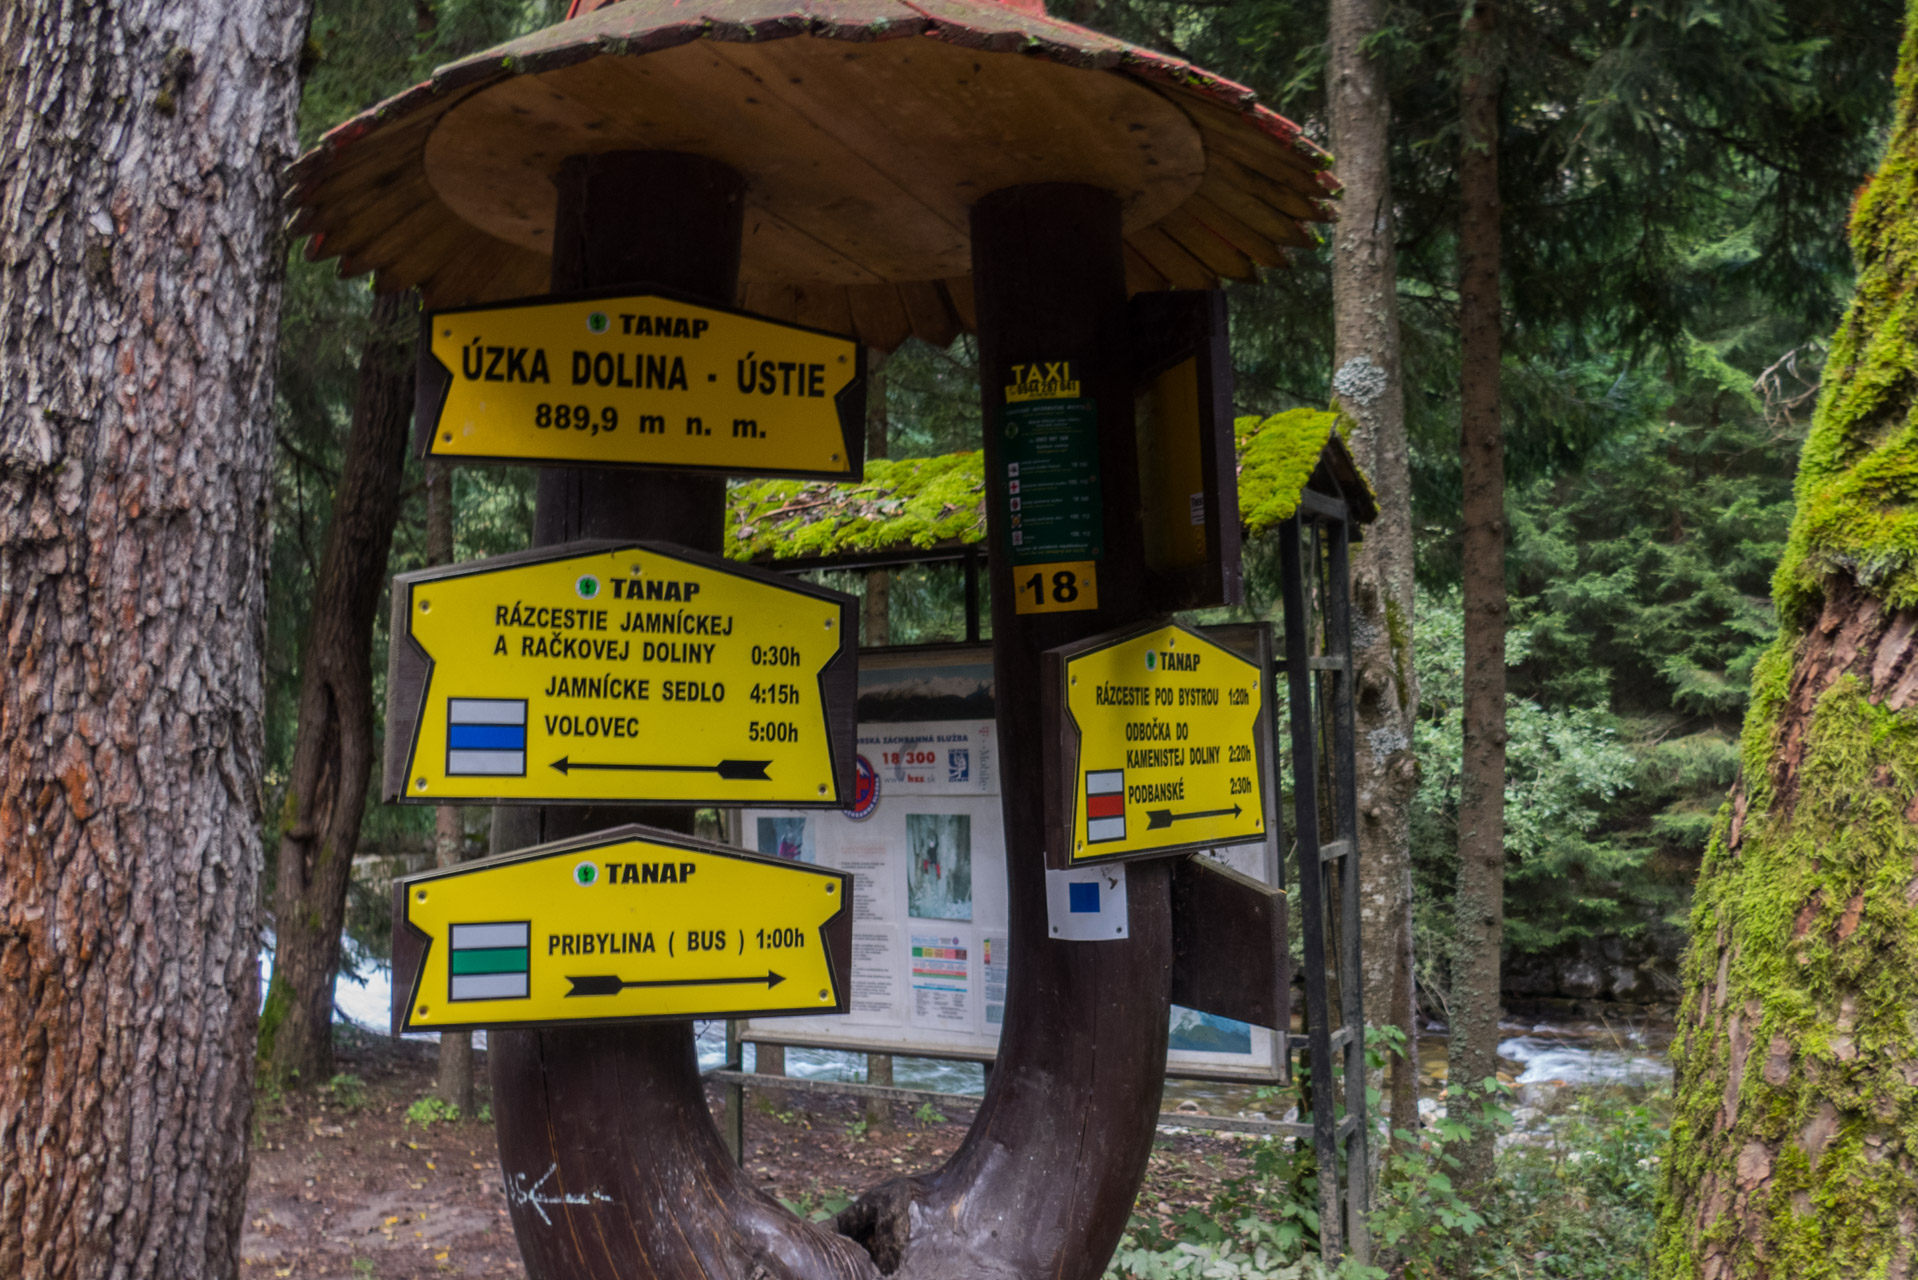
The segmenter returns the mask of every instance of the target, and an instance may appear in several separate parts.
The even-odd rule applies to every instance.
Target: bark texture
[[[1852,235],[1859,273],[1854,299],[1834,339],[1817,412],[1800,461],[1794,526],[1774,586],[1782,632],[1757,669],[1742,744],[1742,779],[1720,817],[1697,887],[1675,1059],[1677,1100],[1651,1272],[1662,1280],[1724,1280],[1736,1276],[1909,1278],[1918,1268],[1918,684],[1918,437],[1911,406],[1918,400],[1918,249],[1912,238],[1918,178],[1918,5],[1911,9],[1900,59],[1898,114],[1885,164],[1854,207]]]
[[[1360,824],[1363,1006],[1374,1024],[1399,1027],[1406,1039],[1406,1053],[1389,1064],[1384,1092],[1390,1128],[1417,1131],[1417,1076],[1409,810],[1419,779],[1412,741],[1419,691],[1411,652],[1414,596],[1409,447],[1406,437],[1396,277],[1396,224],[1389,170],[1389,103],[1383,67],[1363,47],[1384,26],[1384,0],[1332,0],[1329,13],[1328,104],[1331,140],[1344,190],[1334,238],[1334,392],[1350,423],[1350,443],[1378,498],[1380,513],[1352,558],[1352,641],[1356,675],[1357,780]]]
[[[520,1252],[534,1280],[616,1277],[861,1280],[874,1272],[858,1245],[780,1208],[731,1159],[705,1104],[690,1021],[646,1025],[491,1031],[487,1051],[504,1182]],[[736,292],[744,184],[737,174],[709,160],[666,153],[611,153],[569,159],[562,170],[552,280],[554,291],[651,283],[728,304]],[[540,475],[533,542],[542,546],[590,537],[656,538],[715,553],[723,542],[724,482],[716,478],[547,467]],[[502,852],[633,822],[691,832],[693,811],[678,809],[499,806],[493,813],[493,849]]]
[[[453,498],[451,465],[430,461],[426,465],[426,558],[431,566],[454,562]],[[444,1032],[440,1036],[436,1090],[439,1097],[465,1114],[472,1114],[475,1107],[475,1078],[472,1032]],[[464,859],[464,835],[460,807],[444,804],[435,810],[435,864],[441,868],[455,865]],[[422,33],[432,30],[427,21],[433,10],[422,5]]]
[[[293,760],[280,819],[275,892],[275,962],[260,1029],[260,1062],[274,1078],[322,1082],[333,1074],[332,1015],[345,905],[375,756],[371,650],[374,623],[383,593],[413,405],[412,334],[417,325],[412,294],[376,297],[362,348],[349,434],[320,566],[305,653]]]
[[[279,306],[278,172],[291,155],[305,0],[133,0],[105,6],[10,0],[0,15],[0,487],[0,1047],[0,1276],[35,1280],[117,1276],[231,1277],[242,1220],[255,1026],[265,545],[274,345]]]
[[[1117,202],[1105,192],[1060,183],[994,192],[972,207],[992,581],[1012,580],[1010,529],[1002,521],[999,415],[1013,363],[1068,359],[1097,408],[1106,525],[1097,611],[1020,615],[1010,590],[992,592],[996,700],[1007,851],[1011,984],[1000,1048],[979,1112],[961,1148],[937,1171],[880,1185],[839,1215],[836,1225],[866,1246],[881,1271],[910,1280],[1090,1280],[1101,1275],[1126,1222],[1150,1152],[1163,1080],[1171,956],[1170,868],[1166,861],[1128,863],[1129,938],[1096,944],[1052,941],[1047,933],[1040,759],[1039,656],[1044,650],[1145,617],[1142,532],[1117,514],[1139,509],[1130,377],[1121,358],[1126,296]]]
[[[1507,620],[1502,429],[1500,410],[1501,311],[1500,292],[1500,205],[1498,181],[1499,51],[1494,0],[1473,0],[1466,12],[1461,47],[1460,263],[1462,527],[1464,635],[1463,745],[1458,825],[1459,857],[1448,1073],[1453,1115],[1463,1118],[1461,1097],[1496,1072],[1503,914],[1506,721],[1505,635]],[[1493,1134],[1487,1129],[1461,1150],[1461,1181],[1469,1186],[1491,1175]]]

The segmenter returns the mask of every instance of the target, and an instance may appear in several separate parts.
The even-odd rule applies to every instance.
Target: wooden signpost
[[[424,317],[417,386],[416,445],[424,457],[450,460],[673,468],[685,470],[857,480],[864,464],[865,348],[848,338],[655,291],[545,295],[494,305],[439,310]]]
[[[1187,627],[1166,623],[1110,633],[1051,650],[1045,656],[1047,862],[1056,868],[1120,859],[1150,857],[1259,841],[1266,835],[1267,728],[1263,668]]]
[[[850,876],[832,870],[750,854],[646,827],[627,827],[400,879],[394,885],[393,1033],[664,1018],[674,1019],[844,1012],[851,959]]]
[[[835,807],[853,792],[856,622],[854,598],[664,543],[581,542],[398,575],[393,586],[385,797],[405,803],[601,803],[614,801]]]
[[[1323,213],[1323,156],[1238,87],[1095,33],[979,0],[755,8],[724,1],[694,16],[662,0],[580,0],[580,17],[460,64],[331,134],[294,172],[300,232],[396,289],[420,284],[435,308],[427,342],[427,456],[542,463],[532,556],[402,580],[393,643],[402,665],[387,791],[408,801],[496,801],[494,847],[528,854],[406,887],[408,1025],[428,1025],[465,990],[487,1024],[503,1177],[524,1262],[542,1280],[590,1276],[1011,1277],[1094,1280],[1124,1229],[1151,1150],[1162,1085],[1177,932],[1229,901],[1263,972],[1284,924],[1284,901],[1204,876],[1175,878],[1171,848],[1262,833],[1265,796],[1241,793],[1143,804],[1104,857],[1123,856],[1127,927],[1098,942],[1049,939],[1047,854],[1078,860],[1047,833],[1049,724],[1079,716],[1086,756],[1069,764],[1075,795],[1111,735],[1096,704],[1042,712],[1041,672],[1139,628],[1162,607],[1152,580],[1198,578],[1201,593],[1235,589],[1219,451],[1178,454],[1150,487],[1159,514],[1145,530],[1130,293],[1205,289],[1280,261]],[[811,1012],[841,1000],[838,982],[752,952],[769,900],[741,890],[675,919],[670,896],[739,874],[781,877],[798,917],[766,926],[832,946],[816,915],[830,878],[613,826],[689,826],[692,802],[847,805],[852,789],[850,698],[841,734],[828,684],[850,678],[848,608],[818,590],[770,584],[645,540],[719,552],[724,473],[859,475],[861,367],[849,340],[771,322],[777,314],[891,349],[910,332],[942,344],[967,327],[979,338],[1012,972],[999,1061],[969,1137],[944,1165],[870,1189],[826,1227],[778,1211],[729,1157],[710,1119],[687,1018],[751,996]],[[617,634],[628,588],[678,576],[734,622],[730,637]],[[1152,409],[1190,442],[1218,423],[1217,339],[1208,372],[1152,367]],[[706,645],[737,668],[695,672],[681,647],[659,675],[604,665],[611,639]],[[1218,680],[1220,776],[1263,704],[1227,700],[1239,679]],[[1283,1022],[1283,1001],[1197,983],[1190,998]],[[1205,555],[1165,522],[1204,494]],[[579,1002],[615,1013],[584,1026],[527,1025],[520,999],[570,1024]],[[693,863],[691,877],[628,884],[626,866]],[[720,944],[695,967],[676,953],[689,929]],[[660,693],[668,680],[703,690],[680,719]],[[753,643],[793,646],[797,662],[754,666]],[[549,902],[580,900],[577,925],[547,924]],[[582,569],[577,540],[618,539]],[[607,853],[615,836],[676,854]],[[734,702],[759,684],[775,688],[771,707]],[[535,288],[550,265],[550,296],[500,304]],[[1157,652],[1200,652],[1173,630]]]

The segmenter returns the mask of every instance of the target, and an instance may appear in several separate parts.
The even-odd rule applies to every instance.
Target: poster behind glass
[[[747,1040],[989,1059],[997,1052],[1009,972],[1005,862],[989,648],[981,645],[861,655],[858,744],[860,781],[855,808],[843,811],[744,810],[740,815],[741,843],[768,855],[833,866],[854,876],[854,939],[850,1010],[841,1016],[767,1020],[745,1024]],[[1272,1031],[1174,1006],[1168,1056],[1169,1074],[1270,1080],[1277,1075]],[[1261,845],[1215,851],[1220,860],[1255,878],[1267,879],[1270,852]]]

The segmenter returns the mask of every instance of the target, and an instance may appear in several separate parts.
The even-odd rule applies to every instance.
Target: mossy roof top
[[[904,553],[956,550],[985,539],[983,454],[977,451],[928,458],[867,460],[864,480],[854,485],[775,479],[737,484],[730,493],[726,552],[732,558],[763,563],[792,561],[849,562]],[[1293,514],[1306,487],[1344,496],[1362,523],[1377,517],[1376,502],[1337,429],[1338,417],[1334,412],[1300,409],[1265,418],[1245,417],[1236,421],[1239,515],[1248,535],[1266,532]]]

